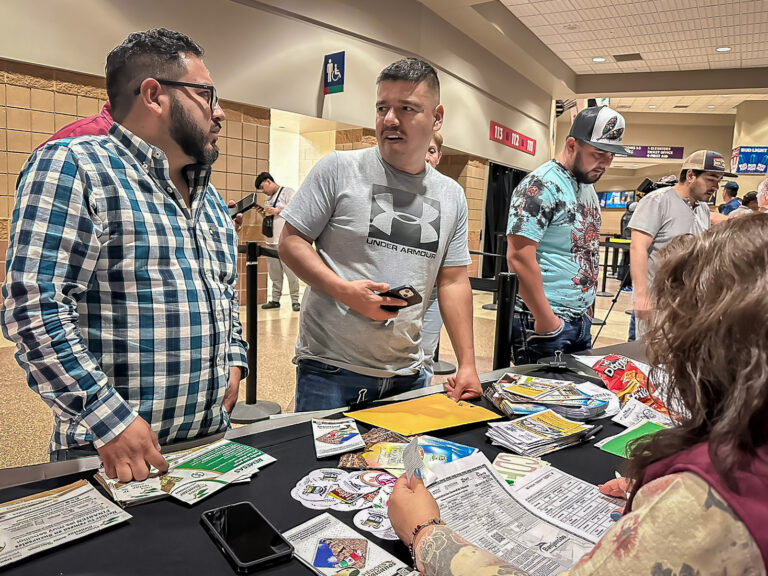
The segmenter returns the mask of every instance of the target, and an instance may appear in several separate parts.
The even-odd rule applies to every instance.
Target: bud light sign
[[[768,147],[741,146],[734,149],[732,157],[732,171],[738,174],[766,174],[768,167]]]

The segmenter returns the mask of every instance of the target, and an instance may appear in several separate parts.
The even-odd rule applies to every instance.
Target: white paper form
[[[593,544],[573,533],[545,521],[538,517],[518,501],[510,488],[482,453],[478,453],[450,463],[433,466],[437,479],[429,488],[439,505],[442,519],[458,534],[475,545],[487,550],[520,569],[539,576],[552,576],[569,569],[586,553],[592,549]]]
[[[610,517],[611,512],[623,505],[623,501],[601,494],[596,486],[569,475],[555,467],[546,467],[535,471],[517,481],[511,490],[520,503],[539,516],[556,525],[573,532],[593,543],[597,543],[602,537],[615,523]]]
[[[634,398],[629,398],[621,410],[612,420],[621,425],[630,428],[643,421],[651,421],[670,428],[674,425],[672,421],[668,416],[657,411]]]

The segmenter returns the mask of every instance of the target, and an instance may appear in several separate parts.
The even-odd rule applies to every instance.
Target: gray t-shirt
[[[702,202],[698,202],[693,208],[688,200],[681,197],[673,187],[659,189],[649,194],[640,200],[629,223],[630,229],[646,233],[653,238],[648,250],[648,287],[651,287],[658,264],[658,251],[678,236],[686,234],[699,234],[710,228],[710,212],[708,206]]]
[[[350,309],[324,292],[308,287],[304,294],[295,360],[313,359],[369,376],[382,377],[413,374],[419,370],[422,360],[420,345],[423,316],[440,267],[465,266],[471,263],[467,241],[467,201],[459,184],[427,165],[424,173],[413,175],[397,170],[383,160],[377,147],[357,151],[334,152],[320,160],[308,175],[295,197],[282,213],[284,219],[303,234],[315,240],[315,248],[325,264],[343,279],[350,281],[365,279],[387,283],[392,287],[409,284],[423,297],[422,303],[400,311],[396,318],[385,323],[374,321]]]

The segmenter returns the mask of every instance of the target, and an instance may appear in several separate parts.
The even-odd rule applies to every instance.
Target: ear
[[[438,131],[442,127],[444,116],[444,107],[440,104],[435,108],[434,115],[433,131]]]
[[[151,113],[160,115],[165,107],[169,106],[169,101],[160,84],[154,78],[147,78],[141,83],[139,95],[137,97],[137,102]]]
[[[570,136],[566,138],[565,145],[565,149],[569,155],[573,155],[575,152],[577,141],[576,139]]]

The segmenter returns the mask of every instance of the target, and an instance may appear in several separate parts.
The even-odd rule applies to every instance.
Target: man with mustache
[[[297,370],[296,411],[327,409],[368,401],[423,386],[421,331],[425,307],[433,286],[437,285],[442,316],[458,359],[458,372],[445,387],[455,400],[480,396],[481,389],[474,358],[471,290],[468,278],[467,204],[462,187],[424,162],[433,133],[441,128],[443,117],[437,73],[427,62],[407,57],[385,68],[378,77],[376,112],[377,148],[333,153],[322,159],[311,171],[292,202],[281,212],[286,222],[280,242],[280,258],[309,285],[304,296],[296,354]],[[399,286],[408,286],[423,297],[419,304],[402,309],[405,301],[380,294]]]
[[[710,150],[698,150],[684,160],[678,183],[673,186],[657,190],[641,199],[629,223],[631,231],[630,264],[633,287],[634,312],[636,319],[636,338],[642,339],[653,311],[653,303],[650,297],[650,290],[658,263],[658,251],[675,238],[684,234],[700,234],[710,228],[712,223],[708,202],[717,191],[723,176],[738,177],[726,171],[726,161],[720,153]]]
[[[510,271],[518,273],[519,293],[528,310],[516,313],[513,325],[514,363],[535,363],[539,358],[551,356],[558,350],[567,353],[591,348],[591,312],[595,298],[598,275],[601,216],[598,199],[593,186],[611,164],[615,154],[627,155],[628,151],[621,145],[625,124],[624,118],[606,105],[583,109],[574,120],[563,150],[556,158],[542,165],[526,177],[513,192],[509,210],[507,260]]]
[[[34,152],[21,171],[11,233],[2,315],[3,333],[17,344],[17,360],[27,373],[28,383],[54,411],[55,425],[50,447],[52,461],[99,454],[108,476],[124,481],[146,479],[151,464],[163,472],[168,467],[159,446],[225,431],[247,366],[236,292],[236,233],[224,201],[209,181],[212,164],[218,157],[217,139],[224,117],[200,47],[185,35],[161,28],[132,34],[108,55],[106,65],[107,90],[115,123],[106,136],[87,136],[50,142]]]

